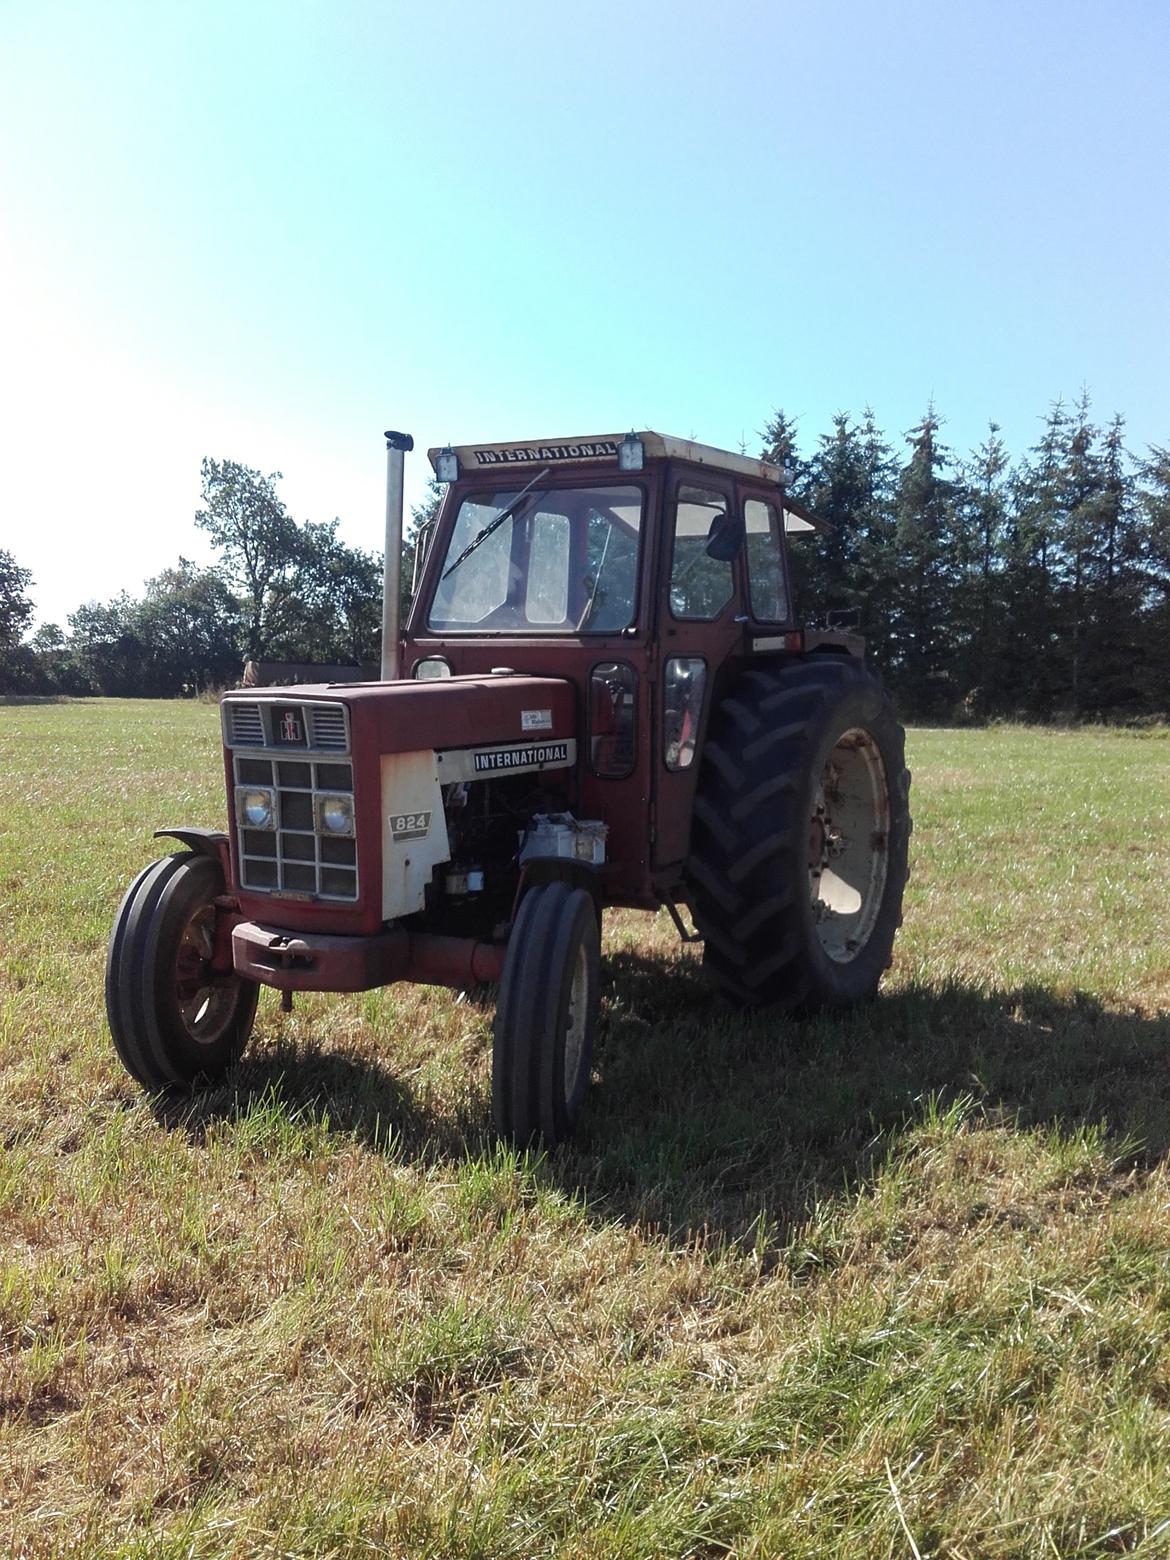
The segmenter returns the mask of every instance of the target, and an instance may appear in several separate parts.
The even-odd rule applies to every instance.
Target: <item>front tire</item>
[[[498,1133],[521,1147],[538,1141],[551,1150],[573,1133],[583,1105],[590,1078],[593,1037],[598,1015],[600,939],[597,913],[590,894],[559,881],[533,887],[523,897],[507,950],[496,1011],[493,1051],[493,1112]]]
[[[126,1069],[145,1089],[156,1090],[216,1082],[240,1056],[251,1032],[258,999],[259,986],[235,975],[217,977],[211,969],[216,897],[224,892],[222,871],[214,859],[183,852],[149,865],[131,885],[117,913],[109,942],[106,975],[106,1012],[115,1048]]]
[[[808,1012],[855,1003],[873,995],[892,956],[907,873],[910,777],[904,759],[904,734],[881,683],[857,659],[824,655],[743,673],[711,717],[696,794],[688,872],[696,924],[705,941],[704,965],[716,984],[729,998],[749,1006],[773,1004]]]

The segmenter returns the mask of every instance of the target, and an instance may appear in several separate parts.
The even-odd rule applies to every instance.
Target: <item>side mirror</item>
[[[849,630],[859,628],[861,623],[861,608],[832,609],[826,613],[827,627],[831,630]]]
[[[744,543],[746,528],[742,517],[719,511],[712,519],[705,548],[707,556],[719,562],[730,562],[738,555]]]

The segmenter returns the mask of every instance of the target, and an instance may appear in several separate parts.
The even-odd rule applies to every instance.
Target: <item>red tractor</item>
[[[808,1012],[870,998],[888,964],[901,913],[910,825],[903,733],[855,635],[802,628],[792,614],[787,538],[822,524],[787,495],[783,472],[766,462],[649,432],[619,436],[430,451],[446,498],[419,541],[415,588],[404,635],[397,626],[404,435],[390,434],[382,681],[231,692],[221,702],[229,830],[165,829],[186,848],[147,867],[127,891],[111,933],[105,986],[110,1027],[122,1063],[146,1089],[186,1088],[218,1079],[239,1057],[252,1027],[260,985],[295,991],[357,991],[404,980],[466,988],[497,981],[492,1093],[497,1130],[515,1142],[555,1145],[573,1131],[587,1089],[598,1012],[600,924],[605,907],[666,908],[684,937],[683,906],[693,918],[711,980],[732,1002]]]

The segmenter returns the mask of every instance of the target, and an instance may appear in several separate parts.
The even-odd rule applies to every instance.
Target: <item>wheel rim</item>
[[[209,904],[197,909],[184,927],[176,953],[174,991],[177,1014],[188,1036],[197,1044],[210,1046],[219,1042],[233,1021],[240,985],[239,980],[224,981],[213,974],[215,909]]]
[[[827,759],[814,796],[809,839],[809,888],[815,926],[821,948],[836,963],[849,963],[861,955],[876,925],[886,884],[890,819],[886,772],[878,745],[870,732],[853,727],[841,734]]]
[[[571,1102],[576,1093],[585,1056],[589,998],[589,967],[586,947],[582,943],[577,949],[570,988],[564,1052],[564,1086],[566,1103]]]

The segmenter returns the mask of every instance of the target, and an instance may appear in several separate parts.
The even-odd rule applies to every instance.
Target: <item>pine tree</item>
[[[808,465],[800,455],[796,441],[796,419],[777,407],[761,432],[760,458],[788,471],[788,491],[793,497],[810,504]],[[824,538],[819,534],[811,537],[797,538],[789,550],[792,597],[797,618],[805,623],[815,621],[823,615],[821,591],[823,587],[818,545]]]
[[[945,475],[950,453],[938,439],[940,424],[932,403],[917,426],[906,435],[911,454],[900,475],[895,508],[897,577],[894,589],[892,667],[908,711],[918,714],[935,714],[948,710],[955,701],[953,634],[950,606],[956,577],[955,536],[956,483]]]
[[[780,408],[776,408],[761,434],[764,442],[760,458],[781,467],[788,465],[792,474],[790,486],[794,492],[803,492],[806,484],[807,466],[800,456],[797,444],[797,419],[791,417]]]
[[[898,470],[891,446],[877,425],[871,406],[865,406],[859,435],[862,455],[863,493],[859,522],[856,588],[862,603],[862,621],[870,657],[886,677],[891,678],[895,661],[896,630],[895,617],[898,576],[895,505]]]
[[[1152,446],[1140,467],[1137,495],[1138,515],[1138,555],[1136,573],[1141,596],[1142,616],[1138,636],[1142,648],[1146,675],[1147,707],[1164,715],[1170,712],[1170,448]]]
[[[859,556],[869,486],[861,437],[846,412],[834,415],[832,432],[820,435],[819,446],[808,464],[804,494],[815,513],[834,527],[832,532],[812,538],[807,571],[810,597],[820,615],[834,609],[864,606],[859,577]]]
[[[1102,436],[1098,456],[1090,582],[1090,612],[1085,648],[1084,709],[1103,718],[1121,712],[1139,712],[1149,706],[1149,689],[1141,622],[1140,531],[1136,512],[1134,478],[1124,443],[1124,420],[1116,413]]]
[[[1062,637],[1066,647],[1069,679],[1069,709],[1074,718],[1099,704],[1088,652],[1096,635],[1096,619],[1099,613],[1108,572],[1108,533],[1111,523],[1111,510],[1106,491],[1104,462],[1097,446],[1101,435],[1089,418],[1090,405],[1087,392],[1082,392],[1069,433],[1065,464],[1064,509],[1058,517],[1059,575],[1062,586]]]
[[[972,453],[961,474],[956,535],[956,560],[960,571],[953,610],[956,639],[956,679],[968,715],[984,714],[998,702],[1004,668],[996,647],[1001,623],[1002,548],[1008,509],[1007,477],[1009,457],[997,423],[991,421],[985,441]]]
[[[1011,670],[1004,686],[1005,713],[1052,715],[1068,691],[1067,659],[1060,641],[1056,575],[1057,551],[1056,531],[1065,503],[1066,457],[1070,420],[1059,398],[1051,407],[1041,439],[1011,478],[1012,501],[1004,543],[1004,665]]]

